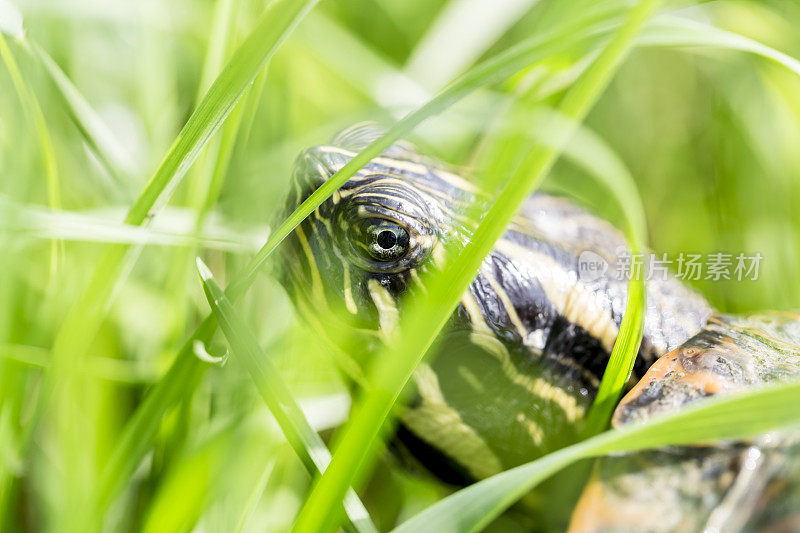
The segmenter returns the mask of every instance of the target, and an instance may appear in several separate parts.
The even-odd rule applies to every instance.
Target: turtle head
[[[396,143],[356,173],[302,222],[283,245],[282,278],[295,305],[303,316],[318,320],[324,311],[327,324],[352,326],[365,333],[381,334],[397,320],[402,295],[418,282],[422,274],[439,263],[445,242],[464,238],[462,228],[454,222],[453,211],[473,198],[469,185],[420,156],[409,144]],[[383,132],[372,124],[362,124],[347,129],[336,135],[329,145],[312,147],[300,155],[295,166],[292,189],[287,200],[287,212],[293,211],[361,150]]]

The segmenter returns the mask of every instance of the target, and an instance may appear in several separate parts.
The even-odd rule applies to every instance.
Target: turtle
[[[632,259],[624,237],[612,224],[564,197],[538,192],[530,195],[487,256],[436,341],[434,353],[415,370],[413,389],[399,414],[395,439],[402,451],[446,483],[462,484],[482,479],[570,444],[582,436],[586,414],[596,394],[626,308],[627,278],[618,275]],[[465,173],[424,154],[407,141],[397,141],[356,173],[297,227],[282,245],[281,279],[299,315],[334,346],[347,373],[357,381],[369,355],[391,340],[393,331],[416,291],[423,291],[427,273],[442,269],[449,256],[458,255],[491,202],[491,196],[464,177]],[[659,388],[656,376],[676,354],[732,350],[725,377],[744,386],[792,374],[795,368],[778,345],[794,343],[799,321],[793,315],[778,327],[767,319],[722,317],[704,298],[670,274],[649,280],[642,341],[629,382],[632,389],[618,407],[613,422],[618,425],[714,393],[736,388],[694,392],[683,389],[693,375],[705,380],[708,369],[698,363]],[[373,123],[360,123],[338,132],[328,144],[308,148],[297,158],[285,207],[290,212],[384,131]],[[623,470],[634,476],[649,468],[631,458],[611,458],[594,473],[570,523],[574,531],[590,531],[600,497],[629,498],[624,486],[615,491],[606,489]],[[692,469],[681,459],[708,454],[708,467],[747,450],[734,447],[729,450],[683,450],[660,462],[673,472]],[[764,342],[758,345],[736,344],[750,323],[759,326]],[[586,254],[603,268],[586,270]],[[747,365],[756,359],[765,366],[756,372]],[[626,530],[624,523],[608,523],[608,529]],[[720,477],[735,470],[732,459],[729,470],[714,470]],[[712,346],[708,339],[715,335],[727,339]]]

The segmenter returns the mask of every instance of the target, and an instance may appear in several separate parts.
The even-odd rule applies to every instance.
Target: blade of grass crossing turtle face
[[[502,132],[506,144],[517,145],[516,152],[529,148],[531,140],[555,148],[554,139],[566,136],[574,129],[573,146],[567,149],[567,155],[573,154],[592,176],[603,182],[609,192],[614,196],[623,213],[623,228],[633,257],[637,257],[646,247],[645,238],[646,233],[643,204],[638,194],[634,180],[621,161],[584,128],[555,112],[531,111],[531,106],[523,96],[509,110],[507,122]],[[632,275],[628,285],[626,311],[597,395],[587,418],[585,432],[590,435],[599,432],[606,426],[616,403],[625,387],[638,354],[643,332],[646,301],[646,293],[643,278]],[[530,123],[537,124],[545,123],[547,127],[535,130],[539,133],[526,133]],[[480,165],[491,167],[491,161]],[[553,131],[560,131],[559,135],[553,135]],[[606,172],[599,172],[602,167]]]

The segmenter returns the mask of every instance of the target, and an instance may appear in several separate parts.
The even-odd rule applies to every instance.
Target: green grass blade
[[[537,460],[503,472],[463,489],[433,505],[395,529],[394,533],[466,531],[477,531],[486,526],[517,500],[550,475],[579,460],[608,454],[713,441],[742,439],[781,427],[798,424],[798,416],[795,407],[800,399],[800,382],[768,387],[725,397],[703,400],[674,413],[640,424],[609,431],[555,452]]]
[[[600,139],[585,128],[577,128],[571,142],[573,148],[567,150],[587,172],[603,183],[616,200],[623,214],[623,228],[632,256],[643,252],[647,249],[644,207],[634,179],[624,164]],[[632,370],[642,339],[646,306],[646,290],[643,276],[633,276],[629,281],[625,311],[618,335],[594,402],[587,416],[585,431],[590,435],[598,432],[605,428],[622,393]]]
[[[283,381],[267,355],[261,350],[255,337],[215,281],[206,265],[198,257],[197,264],[205,294],[221,328],[231,347],[231,352],[245,367],[290,444],[309,472],[313,476],[323,473],[330,463],[331,455],[321,438],[308,423],[302,411],[294,400],[288,387]],[[378,532],[354,491],[350,489],[345,497],[344,506],[349,523],[346,529],[360,533]]]
[[[126,148],[122,145],[66,75],[46,51],[30,38],[26,38],[23,43],[41,64],[53,82],[65,106],[67,112],[89,147],[111,176],[115,179],[118,186],[124,190],[135,168],[133,160]]]
[[[246,244],[242,233],[218,227],[204,233],[175,229],[150,226],[146,227],[121,224],[108,218],[61,210],[53,210],[31,205],[19,205],[0,195],[0,234],[21,241],[28,241],[34,239],[53,239],[78,242],[118,243],[142,245],[158,245],[183,247],[198,246],[209,249],[216,249],[242,253],[254,251],[253,241],[257,235],[250,234],[250,245]]]
[[[39,142],[43,161],[47,187],[48,205],[52,208],[56,209],[60,207],[60,187],[58,167],[56,160],[51,136],[39,102],[33,90],[25,80],[9,47],[2,32],[0,32],[0,55],[8,70],[22,107],[33,127]],[[54,240],[51,244],[51,277],[56,272],[59,262],[59,252],[60,244]]]
[[[751,53],[763,57],[783,66],[796,74],[800,76],[800,61],[788,55],[762,43],[739,34],[718,28],[711,25],[675,16],[661,15],[654,19],[650,26],[640,37],[639,44],[645,46],[683,47],[703,49],[716,48],[735,50]]]
[[[633,178],[623,162],[595,135],[587,128],[555,112],[538,110],[531,111],[524,101],[510,108],[508,120],[498,141],[506,145],[513,143],[513,136],[521,134],[535,142],[555,148],[554,139],[561,138],[572,131],[570,143],[564,147],[564,155],[584,169],[589,175],[602,184],[607,192],[613,197],[623,216],[621,225],[632,254],[638,254],[646,250],[646,227],[643,203]],[[630,375],[641,342],[646,302],[645,280],[640,277],[633,277],[629,282],[624,318],[595,401],[587,417],[586,432],[590,434],[597,433],[605,427]],[[547,124],[544,128],[531,130],[530,124]],[[490,169],[495,162],[486,163]],[[525,143],[523,149],[529,149]]]
[[[228,58],[228,52],[234,38],[234,33],[238,3],[233,0],[220,0],[215,4],[208,46],[205,57],[197,90],[196,103],[199,103],[206,92],[210,87]]]
[[[378,358],[372,376],[372,386],[343,431],[330,466],[315,487],[303,507],[295,525],[297,532],[328,531],[336,528],[336,510],[348,486],[369,461],[369,451],[374,451],[379,431],[400,393],[417,365],[431,345],[474,276],[484,258],[532,189],[543,179],[559,155],[561,147],[569,140],[569,131],[561,133],[553,148],[543,147],[534,150],[521,164],[483,219],[456,262],[449,264],[429,285],[429,296],[421,308],[412,303],[408,318],[402,323],[397,342]],[[640,29],[658,5],[655,0],[644,0],[632,9],[626,21],[590,67],[565,96],[559,111],[570,120],[578,122],[584,118],[608,83]]]
[[[230,154],[220,164],[218,161],[218,167],[215,171],[207,198],[207,202],[216,201],[221,185],[221,179],[216,178],[217,174],[222,174],[221,164],[224,163],[226,166],[231,162],[227,159],[238,159],[237,156],[241,154],[248,142],[261,100],[263,96],[268,74],[268,69],[265,69],[256,79],[251,90],[249,91],[243,104],[242,117],[240,125],[235,134],[231,135],[232,139],[231,142],[234,146]],[[211,205],[207,205],[202,208],[206,211],[210,211]],[[226,142],[224,136],[221,142],[224,146]],[[215,183],[220,183],[220,187],[215,187]]]
[[[144,533],[176,533],[192,531],[207,505],[207,501],[216,488],[212,485],[220,476],[220,471],[225,468],[227,454],[236,449],[232,435],[217,435],[186,456],[181,458],[159,485],[159,491],[148,511],[148,515],[141,530]]]
[[[87,358],[85,367],[77,370],[101,379],[123,383],[151,383],[157,379],[157,370],[154,365],[140,364],[125,360],[107,357],[91,356]],[[47,349],[34,346],[4,343],[0,343],[0,360],[5,359],[35,367],[47,367],[50,363],[50,355]]]
[[[45,162],[45,171],[48,188],[48,204],[54,208],[60,207],[60,198],[58,173],[52,141],[40,104],[33,91],[24,78],[10,49],[2,33],[0,33],[0,54],[8,70],[18,96],[23,108],[33,125],[38,137]]]
[[[222,500],[233,502],[238,499],[238,490],[249,486],[256,480],[266,482],[272,472],[282,443],[273,438],[273,433],[260,427],[251,427],[238,416],[200,438],[188,443],[166,470],[158,483],[152,502],[145,508],[146,512],[142,525],[131,529],[145,533],[180,533],[199,530],[222,531],[234,531],[230,520],[220,520],[213,510],[213,503]]]
[[[642,340],[646,307],[646,292],[643,276],[633,276],[629,281],[628,286],[625,311],[617,338],[602,378],[598,392],[587,416],[585,431],[587,435],[595,434],[607,426],[619,399],[622,395],[635,363]],[[638,254],[641,249],[632,248],[632,254]]]
[[[268,6],[251,33],[233,55],[231,60],[220,74],[190,117],[143,192],[131,208],[125,221],[134,224],[142,223],[163,191],[185,174],[202,149],[222,124],[241,97],[293,29],[318,0],[293,1],[285,0],[274,0]]]
[[[261,477],[248,496],[244,504],[244,508],[233,530],[233,533],[242,533],[248,525],[256,509],[258,502],[263,496],[265,488],[274,469],[275,464],[275,460],[270,460],[265,467]]]

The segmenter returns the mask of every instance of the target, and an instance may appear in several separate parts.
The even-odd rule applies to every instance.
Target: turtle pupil
[[[397,241],[397,237],[394,232],[387,230],[383,230],[378,234],[377,239],[377,244],[382,248],[387,250],[392,248],[396,245]]]

